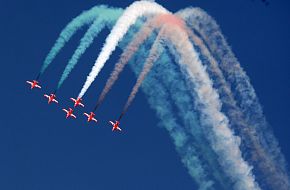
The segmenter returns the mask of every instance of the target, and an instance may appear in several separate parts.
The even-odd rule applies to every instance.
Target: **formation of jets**
[[[44,94],[44,97],[48,99],[48,104],[52,103],[53,102],[57,104],[58,104],[58,100],[57,102],[55,93],[51,93],[50,95]],[[93,112],[87,113],[85,112],[84,114],[87,118],[87,122],[89,122],[93,121],[97,123],[98,122],[96,118],[95,117],[95,113]],[[63,108],[62,110],[65,112],[66,112],[66,119],[68,119],[70,117],[76,119],[76,115],[73,114],[74,110],[72,108],[68,108],[68,110]],[[72,100],[74,104],[74,108],[78,107],[76,106],[84,107],[84,105],[81,98],[73,99],[75,98],[70,98],[71,102]],[[112,131],[122,131],[120,127],[119,128],[120,122],[116,120],[115,122],[109,121],[109,123],[113,126]],[[38,81],[34,80],[30,81],[26,81],[26,83],[31,84],[30,89],[38,88],[41,89],[41,86],[40,86]]]

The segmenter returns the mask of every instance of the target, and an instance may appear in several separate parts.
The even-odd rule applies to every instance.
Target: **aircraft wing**
[[[77,101],[73,98],[69,98],[74,102],[75,102]]]
[[[86,113],[84,113],[85,116],[90,117],[90,115]]]
[[[84,104],[80,103],[78,104],[83,107],[84,107]]]
[[[44,93],[44,97],[49,98],[49,96],[45,94]]]
[[[31,85],[34,84],[32,82],[28,81],[25,82]]]
[[[76,116],[73,114],[71,114],[71,118],[72,117],[76,119]]]
[[[94,118],[91,119],[97,123],[97,120]]]
[[[66,111],[64,112],[68,113],[68,110],[64,109],[61,110]]]
[[[114,127],[115,123],[111,121],[109,121]]]
[[[54,99],[52,101],[56,103],[58,103],[58,101]]]
[[[41,89],[41,86],[38,85],[34,86]]]

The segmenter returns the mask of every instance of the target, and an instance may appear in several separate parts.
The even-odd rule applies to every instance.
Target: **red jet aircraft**
[[[51,95],[44,94],[44,97],[48,98],[48,104],[50,104],[52,102],[58,103],[58,101],[56,99],[56,95],[54,94],[49,94]]]
[[[81,98],[73,99],[75,98],[70,98],[74,103],[74,107],[77,107],[78,105],[84,107],[84,104],[81,103],[82,99]]]
[[[68,117],[72,117],[76,119],[76,117],[73,113],[73,109],[71,108],[68,109],[70,110],[63,109],[61,109],[67,113],[66,116],[66,120]]]
[[[122,131],[120,127],[119,126],[120,122],[119,121],[115,121],[115,123],[111,121],[109,121],[112,125],[113,126],[112,131],[117,130]]]
[[[87,120],[88,122],[93,121],[97,122],[98,121],[94,118],[95,114],[92,112],[89,113],[91,114],[85,113],[83,114],[89,118]]]
[[[34,87],[38,88],[42,88],[40,87],[42,86],[38,85],[39,82],[35,80],[31,81],[27,81],[25,82],[31,85],[31,89],[36,88]]]

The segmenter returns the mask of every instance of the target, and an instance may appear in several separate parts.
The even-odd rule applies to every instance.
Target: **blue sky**
[[[80,31],[67,45],[41,79],[44,89],[40,91],[30,91],[24,81],[33,79],[37,74],[45,57],[61,30],[73,17],[97,4],[105,4],[124,8],[133,1],[98,1],[92,0],[80,1],[58,0],[42,1],[37,0],[23,1],[15,1],[1,0],[0,5],[0,17],[2,25],[0,32],[0,54],[2,69],[1,79],[2,83],[0,121],[0,169],[0,189],[23,190],[43,190],[116,189],[194,189],[195,185],[183,165],[166,130],[157,126],[158,120],[153,112],[149,107],[144,94],[140,92],[122,121],[123,133],[112,133],[107,120],[117,118],[135,81],[135,77],[129,69],[125,69],[124,73],[97,113],[100,125],[87,124],[79,113],[80,121],[65,120],[63,112],[55,105],[48,106],[42,94],[51,92],[56,86],[61,73],[85,30]],[[249,76],[264,109],[266,117],[273,129],[287,160],[290,161],[290,152],[288,146],[290,119],[288,110],[290,106],[290,70],[290,24],[290,3],[285,0],[269,1],[271,5],[265,6],[261,1],[241,0],[222,0],[218,1],[202,0],[156,1],[173,12],[189,6],[200,6],[216,19],[238,59]],[[83,56],[78,65],[58,93],[59,99],[66,105],[70,104],[68,98],[77,95],[109,31],[105,30]],[[121,52],[119,49],[114,54],[85,97],[88,109],[92,109],[103,86]]]

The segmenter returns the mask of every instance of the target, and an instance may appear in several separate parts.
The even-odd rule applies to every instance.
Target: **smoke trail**
[[[87,11],[85,11],[80,15],[75,18],[70,22],[67,25],[62,31],[59,36],[54,45],[46,57],[40,71],[40,75],[43,74],[43,73],[54,59],[59,52],[75,33],[75,32],[83,26],[92,23],[99,13],[99,11],[101,11],[107,7],[108,6],[102,5],[98,6],[96,6]]]
[[[188,169],[191,175],[198,184],[199,184],[201,190],[202,189],[210,189],[211,184],[212,186],[212,181],[206,180],[202,178],[205,178],[205,174],[202,173],[204,172],[201,164],[199,164],[200,160],[194,155],[195,151],[195,149],[191,146],[194,146],[187,143],[186,148],[182,148],[183,152],[184,153],[180,153],[181,150],[181,148],[176,148],[179,152],[183,159],[182,159],[185,166],[187,166]],[[186,138],[181,136],[182,132],[179,133],[171,132],[171,134],[176,143],[180,144],[178,139],[181,139]],[[166,124],[172,127],[174,125],[170,125],[170,123],[169,123]],[[108,23],[107,23],[105,24],[110,24]],[[83,40],[85,38],[84,36]]]
[[[138,90],[135,90],[139,88],[134,88],[133,93],[132,91],[132,96],[129,97],[134,97],[134,95],[137,91]],[[128,102],[130,102],[128,104],[125,104],[128,106],[125,106],[125,112],[127,108],[130,103],[131,102],[129,101],[133,100],[129,98]],[[151,67],[149,65],[146,70],[146,67],[144,72],[141,73],[145,73],[150,69],[147,69]],[[140,77],[141,75],[140,79],[141,78],[145,76],[141,74]],[[121,114],[120,119],[122,116]],[[141,84],[140,82],[138,83]],[[139,80],[141,81],[143,80]],[[246,172],[248,172],[247,170]],[[250,185],[252,185],[251,183]],[[254,184],[253,185],[254,187]]]
[[[228,47],[221,33],[222,38],[212,39],[211,40],[210,32],[212,32],[216,35],[218,36],[219,34],[215,33],[216,31],[206,25],[208,24],[204,22],[201,18],[200,20],[200,15],[196,14],[195,16],[201,21],[200,25],[196,25],[195,27],[191,27],[193,28],[199,32],[204,39],[208,41],[212,40],[213,42],[211,43],[216,43],[213,45],[209,44],[209,48],[210,47],[212,52],[214,53],[216,57],[219,57],[216,59],[219,59],[223,61],[229,61],[226,59],[230,59],[227,57],[225,58],[222,56],[227,55],[228,51],[227,53],[226,51],[222,53],[217,49],[213,49],[219,47],[221,42],[220,43],[220,39],[222,39],[222,45],[225,46],[225,45]],[[217,86],[218,86],[218,90],[221,95],[224,95],[227,89],[225,86],[227,84],[220,80],[221,81],[214,81]],[[197,45],[201,48],[202,53],[209,59],[209,62],[216,61],[210,57],[212,57],[205,55],[209,52],[205,53],[205,52],[203,49],[202,44],[201,46],[198,42],[197,44],[197,39],[194,39],[190,33],[190,35],[192,39],[195,43]],[[224,97],[222,96],[221,98],[223,102],[225,102],[230,105],[233,103],[229,97]],[[213,75],[217,75],[214,77],[219,77],[217,73],[214,73],[218,71],[218,70],[210,70],[214,68],[211,68],[209,66],[208,71]],[[231,114],[229,110],[228,112],[230,113],[229,116],[232,117],[236,117],[236,119],[241,116],[234,115],[232,112]],[[283,164],[282,168],[283,172],[286,171]],[[269,143],[270,140],[265,141],[262,143]],[[240,96],[244,94],[239,94],[236,92],[234,92],[238,94],[237,96],[239,97]],[[276,182],[276,179],[271,179],[272,181]],[[265,146],[272,146],[271,144],[269,145],[266,144]],[[254,101],[254,103],[259,103],[258,101]],[[258,155],[262,153],[257,152],[257,156]],[[254,149],[259,149],[259,146],[258,148],[254,147]],[[284,188],[287,188],[289,186],[284,186]],[[264,117],[262,112],[261,110],[262,117]],[[231,121],[235,122],[236,121],[231,119]],[[233,76],[226,76],[227,78]],[[247,132],[245,135],[241,135],[244,136],[248,135],[247,134]],[[264,138],[260,137],[262,140],[263,142],[263,139]],[[284,161],[283,158],[282,154],[282,161]],[[271,171],[272,170],[270,167],[269,171]],[[243,102],[239,104],[245,104]],[[271,137],[268,137],[268,139],[271,139]],[[230,51],[231,51],[229,47],[228,49]],[[247,82],[249,83],[248,85],[250,85],[249,81]],[[173,51],[176,51],[174,48]],[[262,164],[263,164],[263,162],[259,163]],[[200,21],[196,21],[194,22],[198,22]],[[219,30],[218,25],[217,28]],[[233,58],[235,58],[233,54]],[[237,79],[233,79],[231,80],[235,80]],[[251,137],[247,137],[245,138],[249,138]],[[287,180],[286,178],[286,182],[288,182]],[[251,105],[250,103],[248,106]],[[236,86],[238,86],[237,83]],[[246,87],[247,85],[247,84],[245,85]],[[229,93],[231,93],[230,90]],[[235,101],[234,98],[233,101]],[[197,108],[199,106],[198,104]],[[237,63],[239,64],[238,61]],[[220,68],[215,68],[218,69]],[[191,77],[190,79],[192,80]],[[240,84],[243,85],[245,84]],[[251,85],[250,87],[252,88]],[[241,133],[243,132],[242,130]],[[271,133],[270,136],[272,135]],[[255,143],[257,142],[252,142]],[[280,154],[279,150],[278,151]],[[213,23],[209,23],[211,24]],[[210,26],[212,25],[208,25]],[[217,31],[219,32],[221,31]],[[212,36],[214,36],[213,34]],[[223,72],[225,72],[224,70]],[[38,76],[37,78],[39,78]],[[232,114],[232,116],[230,115]],[[248,117],[247,119],[249,119]],[[248,131],[244,131],[246,132]],[[257,143],[259,143],[258,141]],[[267,180],[269,180],[268,178]],[[202,33],[203,32],[205,33]],[[254,94],[254,91],[253,92]],[[245,99],[246,101],[246,98]],[[280,170],[280,167],[279,168]],[[279,182],[279,179],[278,180]]]
[[[151,69],[154,63],[158,58],[163,50],[162,42],[163,30],[161,30],[158,35],[155,41],[150,50],[150,53],[147,59],[146,58],[146,62],[142,71],[138,77],[137,81],[132,90],[124,107],[121,115],[119,118],[120,121],[122,117],[126,112],[128,108],[132,102],[136,95],[143,81],[148,73]]]
[[[159,32],[158,36],[153,45],[150,51],[150,53],[147,59],[146,58],[146,63],[141,73],[138,78],[136,83],[132,90],[132,91],[127,101],[120,117],[119,116],[119,120],[127,110],[129,106],[134,98],[138,90],[141,85],[147,74],[151,69],[154,63],[158,58],[163,50],[163,46],[160,44],[162,41],[162,36],[164,36],[163,32],[163,28]],[[141,28],[143,28],[139,33],[134,40],[131,45],[137,45],[142,43],[152,31],[152,27],[154,28],[158,28],[162,26],[162,24],[172,25],[170,26],[173,27],[178,27],[183,28],[184,24],[181,20],[176,18],[174,15],[170,14],[159,14],[161,15],[157,16],[153,19],[147,24],[146,24]],[[125,61],[130,59],[130,58],[135,51],[137,51],[138,46],[133,46],[134,50],[130,50],[131,47],[129,45],[129,51],[124,53],[125,58],[124,59]],[[127,62],[123,62],[124,65]],[[121,68],[123,67],[125,66],[121,66]]]
[[[236,170],[234,171],[227,171],[227,172],[236,184],[236,188],[255,188],[259,189],[257,185],[254,181],[254,177],[251,174],[250,169],[244,160],[242,159],[240,150],[239,149],[239,144],[227,126],[228,122],[227,118],[220,112],[220,104],[217,98],[212,98],[210,95],[217,96],[216,92],[210,87],[211,83],[207,75],[206,75],[202,68],[198,68],[191,67],[191,71],[194,71],[198,76],[202,76],[198,82],[202,83],[207,80],[208,80],[207,84],[203,84],[200,88],[201,92],[198,93],[198,96],[205,95],[214,103],[214,107],[210,104],[206,106],[209,108],[203,111],[211,113],[205,116],[204,115],[205,122],[213,122],[213,124],[218,124],[223,127],[223,132],[226,132],[227,134],[226,138],[230,139],[232,142],[227,148],[228,142],[224,141],[224,136],[219,134],[221,131],[214,131],[213,138],[219,138],[215,143],[213,140],[212,144],[216,144],[218,143],[221,145],[217,148],[213,147],[219,152],[224,154],[223,157],[234,156],[229,162],[220,162],[226,171],[227,167],[227,164],[234,165]],[[145,61],[147,62],[148,66],[145,65],[144,69],[140,75],[136,84],[132,92],[120,117],[121,118],[133,99],[137,91],[137,90],[145,76],[151,67],[153,63]],[[187,44],[188,52],[182,56],[186,56],[186,60],[193,60],[197,58],[187,55],[192,53],[188,50],[193,50],[193,47]],[[150,50],[151,54],[149,57],[149,60],[154,61],[156,58],[156,54],[153,52],[157,51],[156,46],[153,46],[154,48]],[[228,147],[236,151],[235,154],[228,153]],[[178,38],[173,38],[176,44],[180,44],[177,39]],[[236,175],[241,175],[245,179],[240,180],[240,178]],[[204,98],[201,103],[209,101]],[[211,118],[213,113],[217,116],[215,118]],[[174,32],[170,32],[169,36],[170,35],[174,36]],[[184,41],[187,41],[182,37],[178,37]],[[185,62],[187,65],[191,62]],[[180,45],[179,49],[183,49]],[[179,31],[175,31],[176,33],[181,32]],[[186,34],[182,33],[186,36]]]
[[[178,113],[182,119],[187,131],[191,133],[196,142],[197,147],[195,148],[199,149],[200,156],[208,163],[211,169],[207,168],[208,171],[211,170],[210,173],[215,177],[224,188],[222,189],[228,189],[231,187],[226,184],[227,179],[222,179],[224,175],[220,174],[221,170],[216,162],[213,158],[216,156],[208,146],[203,137],[203,135],[199,127],[195,127],[197,119],[193,112],[192,104],[189,97],[185,96],[186,92],[186,87],[183,85],[172,86],[174,73],[171,72],[162,80],[166,82],[170,89],[179,89],[170,91],[173,96],[179,111]],[[134,39],[126,47],[120,59],[116,65],[114,70],[111,75],[110,79],[107,80],[106,86],[101,94],[106,94],[111,87],[121,71],[137,50],[138,50],[138,55],[143,57],[146,55],[146,51],[144,50],[140,52],[139,46],[144,42],[151,32],[153,28],[161,27],[163,23],[171,22],[171,23],[182,27],[182,23],[172,15],[159,15],[153,18],[155,19],[150,19],[134,37]],[[158,76],[165,72],[163,66],[163,69],[158,69]],[[175,78],[175,83],[180,82],[181,78]],[[133,61],[136,67],[140,61]],[[171,68],[174,66],[171,64],[167,64],[167,67]],[[165,64],[169,60],[164,59]],[[99,100],[96,109],[100,102]]]
[[[41,73],[39,72],[35,80],[38,81],[40,77]]]
[[[124,68],[131,58],[139,48],[142,43],[147,39],[152,32],[153,28],[153,23],[157,22],[157,19],[153,18],[155,19],[150,19],[141,29],[135,36],[133,40],[127,45],[121,56],[119,60],[116,64],[114,68],[114,69],[110,75],[110,78],[108,79],[104,88],[100,95],[96,105],[95,109],[95,111],[98,107],[103,101],[105,97],[112,87],[117,79],[118,79],[119,74],[123,71]],[[162,17],[163,19],[163,16],[157,16],[160,22]]]
[[[253,168],[254,173],[258,173],[261,175],[257,175],[257,179],[263,184],[266,178],[271,179],[271,181],[275,178],[280,175],[276,169],[275,164],[268,156],[256,137],[256,132],[251,129],[245,121],[243,114],[237,104],[230,89],[229,85],[226,81],[220,69],[219,69],[217,61],[213,58],[209,51],[200,38],[190,31],[188,31],[189,35],[197,46],[201,49],[202,54],[207,58],[209,63],[207,69],[214,79],[213,81],[216,86],[218,91],[221,96],[221,101],[222,99],[224,109],[231,122],[231,126],[237,131],[240,136],[242,140],[242,149],[248,150],[244,155],[249,154],[250,158],[248,161],[252,165],[256,165],[258,166]],[[185,20],[187,20],[189,16],[195,12],[190,9],[186,9],[185,11],[180,11],[180,16]]]
[[[203,162],[209,162],[207,163],[210,168],[205,167],[207,171],[206,174],[208,175],[212,175],[211,179],[214,178],[219,182],[222,189],[228,189],[231,187],[226,183],[229,183],[222,173],[222,171],[214,159],[216,156],[208,146],[204,139],[204,135],[201,131],[200,127],[197,126],[197,119],[193,111],[192,102],[188,96],[186,96],[187,92],[185,86],[180,84],[182,79],[174,77],[176,75],[174,71],[169,71],[172,70],[173,64],[167,64],[167,69],[163,67],[159,68],[154,67],[155,69],[151,72],[155,72],[159,80],[162,73],[164,77],[161,79],[166,83],[168,88],[172,89],[170,93],[173,97],[179,110],[178,113],[183,121],[183,125],[188,134],[191,134],[195,142],[192,149],[197,149],[197,151],[195,150],[199,157],[203,158]],[[192,165],[188,168],[194,179],[199,178],[197,172],[192,172],[197,168],[201,167],[198,165]],[[169,63],[170,61],[162,57],[158,59],[164,63]],[[132,60],[134,67],[138,67],[140,61]],[[146,50],[140,51],[140,47],[137,54],[142,55],[146,55]],[[154,89],[158,89],[158,92],[163,93],[167,92],[163,92],[159,87]],[[139,41],[136,36],[133,41]],[[213,189],[221,189],[217,187]],[[172,82],[175,78],[175,83]],[[183,158],[183,160],[187,160],[188,159]],[[177,85],[173,84],[180,83]],[[161,50],[159,48],[159,53]],[[157,82],[160,84],[160,81]],[[145,65],[147,68],[149,67]],[[141,84],[141,82],[138,83]]]
[[[169,14],[161,14],[157,16],[156,16],[152,19],[149,20],[135,36],[133,41],[131,41],[122,54],[121,57],[118,62],[115,66],[114,69],[111,74],[109,79],[108,79],[104,88],[97,102],[95,109],[95,111],[102,102],[107,94],[110,90],[125,66],[134,54],[138,49],[141,44],[147,39],[152,32],[154,28],[160,27],[165,23],[172,22],[170,23],[175,24],[181,26],[183,25],[173,15]]]
[[[199,125],[198,120],[193,103],[194,99],[188,94],[191,94],[188,89],[179,70],[177,65],[173,64],[165,59],[162,59],[162,55],[158,60],[162,61],[162,66],[158,66],[155,62],[154,67],[155,68],[150,71],[158,74],[159,83],[163,84],[168,90],[167,94],[168,93],[174,101],[175,106],[178,110],[173,113],[177,114],[182,121],[184,127],[188,134],[190,134],[194,140],[195,144],[195,148],[197,149],[198,155],[205,164],[206,162],[205,170],[207,171],[207,175],[211,175],[210,179],[215,179],[220,185],[220,187],[214,187],[214,189],[231,189],[232,185],[222,169],[216,159],[217,155],[213,151],[209,145],[208,147],[208,142],[203,131]]]
[[[162,125],[168,130],[171,137],[174,141],[175,146],[181,157],[184,164],[188,168],[190,175],[194,177],[194,179],[198,184],[200,190],[211,189],[213,182],[206,179],[202,166],[202,164],[197,156],[195,156],[199,153],[195,151],[194,146],[188,139],[189,138],[186,131],[184,131],[182,127],[176,123],[174,115],[171,113],[174,113],[172,108],[170,104],[167,99],[168,99],[166,91],[162,86],[158,85],[157,81],[153,83],[151,81],[147,84],[143,85],[145,89],[147,85],[147,88],[148,100],[151,108],[156,109],[157,115],[160,119]],[[158,89],[158,92],[152,88],[150,87],[155,87],[155,89]]]
[[[192,24],[195,24],[195,28],[202,36],[215,56],[220,60],[220,67],[225,74],[227,80],[238,87],[233,89],[239,98],[238,101],[241,100],[240,105],[247,116],[246,118],[250,124],[259,130],[259,134],[263,134],[267,138],[271,139],[263,143],[270,143],[264,146],[274,147],[269,151],[276,154],[275,157],[279,158],[278,160],[284,160],[283,156],[280,152],[277,142],[273,135],[271,130],[267,128],[268,126],[264,116],[258,99],[248,77],[241,67],[237,59],[232,52],[225,39],[221,33],[219,27],[216,23],[213,18],[212,18],[200,9],[196,8],[194,12],[196,19],[194,18],[191,19]],[[196,24],[200,24],[199,28]],[[283,161],[281,161],[281,163],[286,163]]]
[[[241,107],[246,119],[247,125],[242,129],[241,133],[244,133],[244,136],[246,143],[254,143],[253,154],[255,150],[257,155],[253,155],[254,160],[261,171],[262,169],[261,181],[266,182],[265,187],[271,186],[274,189],[290,189],[289,179],[286,168],[285,160],[279,149],[278,144],[273,134],[266,121],[257,97],[248,77],[241,67],[238,61],[234,55],[220,31],[219,27],[213,19],[203,11],[197,8],[192,8],[184,11],[190,18],[188,23],[194,29],[199,32],[206,42],[213,53],[221,62],[220,66],[222,70],[227,78],[227,80],[237,87],[233,90]],[[258,159],[254,157],[258,155]]]
[[[183,127],[178,124],[176,120],[172,105],[169,100],[169,95],[164,87],[159,80],[160,72],[167,76],[166,69],[154,69],[148,75],[142,84],[142,89],[145,93],[148,101],[151,108],[155,110],[160,120],[160,124],[166,128],[174,142],[177,151],[181,157],[183,163],[187,168],[190,174],[199,186],[199,190],[213,189],[213,181],[209,180],[207,176],[208,174],[204,169],[203,164],[198,155],[201,153],[197,151],[195,147],[199,148],[199,145],[192,144],[192,139],[183,128]],[[141,56],[137,55],[135,61],[134,59],[130,61],[131,68],[137,76],[141,70],[142,64],[137,64],[135,62],[142,63],[143,58],[147,53],[147,46],[139,48],[138,52]],[[171,62],[166,54],[163,54],[156,64],[163,65],[163,62]],[[199,128],[197,123],[192,122],[187,124],[195,128]],[[189,120],[193,121],[192,118]]]
[[[152,2],[144,1],[138,1],[133,3],[127,8],[126,9],[123,14],[118,20],[116,24],[107,38],[105,43],[100,54],[99,55],[91,71],[87,78],[87,79],[78,97],[81,98],[85,93],[100,71],[111,54],[115,49],[119,41],[121,41],[124,36],[127,32],[131,25],[135,24],[136,20],[140,17],[144,15],[162,13],[168,13],[168,11],[161,6],[156,3]]]
[[[169,26],[166,35],[174,45],[174,53],[180,54],[180,57],[176,57],[177,61],[185,68],[189,77],[193,82],[196,95],[196,106],[201,112],[201,122],[209,134],[209,140],[211,143],[212,147],[218,154],[220,163],[226,172],[235,184],[235,189],[259,189],[258,184],[255,183],[254,178],[251,172],[251,168],[243,159],[239,147],[239,143],[240,139],[234,135],[228,126],[228,118],[220,111],[221,105],[216,92],[212,87],[212,83],[209,78],[196,53],[192,46],[187,39],[187,34],[183,31],[177,28],[170,28]]]
[[[92,43],[95,37],[102,31],[105,26],[116,22],[117,18],[120,16],[123,11],[122,9],[103,7],[103,9],[100,8],[98,12],[99,15],[87,31],[81,40],[79,45],[72,56],[67,65],[58,83],[57,89],[59,89],[62,85],[64,81],[68,76],[69,74],[78,62],[78,61],[81,56],[85,51]]]

